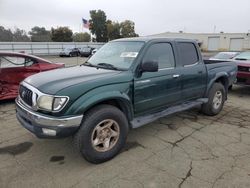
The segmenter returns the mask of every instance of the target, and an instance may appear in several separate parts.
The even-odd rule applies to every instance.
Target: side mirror
[[[158,62],[154,61],[145,61],[147,62],[143,62],[141,65],[141,68],[142,72],[157,72],[158,70]]]

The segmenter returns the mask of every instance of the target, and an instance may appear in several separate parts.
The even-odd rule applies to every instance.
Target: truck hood
[[[53,95],[55,94],[62,89],[67,88],[67,87],[90,81],[98,80],[102,80],[106,78],[110,78],[117,74],[118,74],[122,71],[119,71],[104,69],[92,67],[82,66],[77,66],[73,67],[67,68],[53,70],[40,73],[31,76],[25,79],[24,81],[29,84],[33,86],[39,90],[44,93]]]

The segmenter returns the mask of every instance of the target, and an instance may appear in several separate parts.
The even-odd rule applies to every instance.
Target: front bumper
[[[71,135],[75,133],[78,129],[81,123],[83,115],[74,116],[60,117],[56,117],[44,115],[40,113],[33,111],[20,102],[19,97],[16,100],[16,115],[18,120],[21,124],[24,127],[36,135],[37,137],[42,138],[57,138],[66,137]]]
[[[238,71],[237,76],[237,80],[236,84],[243,85],[250,85],[250,72],[248,72]]]

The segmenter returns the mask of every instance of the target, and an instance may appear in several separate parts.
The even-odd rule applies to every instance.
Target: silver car
[[[214,56],[208,59],[211,60],[231,60],[241,52],[220,52],[218,53]]]

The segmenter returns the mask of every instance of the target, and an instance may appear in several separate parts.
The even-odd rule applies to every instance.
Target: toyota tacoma
[[[144,125],[162,117],[198,106],[204,114],[212,116],[216,115],[222,110],[224,102],[227,98],[228,88],[235,81],[237,70],[236,63],[211,60],[203,60],[197,43],[193,40],[161,38],[131,38],[129,39],[120,39],[109,42],[102,47],[86,62],[79,66],[45,72],[28,77],[20,84],[19,95],[16,100],[17,120],[27,129],[40,138],[56,138],[73,136],[73,144],[86,160],[93,163],[99,163],[109,160],[118,154],[126,143],[126,138],[129,130]]]

